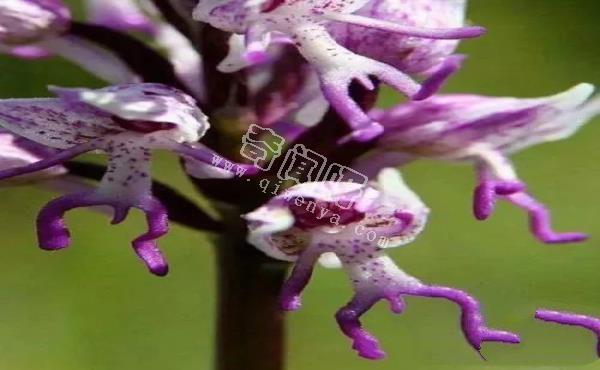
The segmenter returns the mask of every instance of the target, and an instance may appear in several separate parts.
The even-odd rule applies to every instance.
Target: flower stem
[[[279,292],[286,275],[286,264],[269,259],[263,255],[241,238],[236,240],[224,236],[225,241],[217,246],[218,270],[218,309],[216,370],[282,370],[284,366],[285,345],[284,316],[278,305]]]

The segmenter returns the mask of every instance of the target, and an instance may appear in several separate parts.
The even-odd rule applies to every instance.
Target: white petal
[[[279,247],[272,239],[273,234],[290,229],[294,223],[294,218],[289,210],[284,207],[272,207],[267,205],[259,208],[252,212],[243,216],[249,222],[249,231],[247,239],[249,243],[255,246],[269,256],[280,260],[289,261],[294,261],[296,257],[287,255],[280,251]]]
[[[51,87],[51,90],[66,100],[84,102],[101,110],[126,120],[165,123],[175,124],[184,136],[179,142],[194,142],[204,135],[209,128],[208,117],[197,107],[194,99],[180,91],[162,84],[145,83],[143,84],[132,84],[118,85],[96,90],[83,88],[71,89]]]
[[[54,148],[65,149],[70,148],[78,144],[86,143],[93,139],[123,131],[108,115],[94,108],[84,104],[66,104],[60,99],[14,99],[0,100],[0,126],[11,132],[40,144]]]

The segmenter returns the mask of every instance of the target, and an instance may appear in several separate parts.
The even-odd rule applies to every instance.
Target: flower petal
[[[0,130],[0,171],[29,165],[40,161],[49,156],[53,155],[54,151],[43,146],[37,144],[26,139],[19,138],[12,134]],[[35,181],[51,177],[59,176],[64,174],[68,171],[63,167],[59,165],[47,169],[34,175],[27,176],[26,178],[22,178],[18,181]],[[10,183],[14,185],[15,181]]]
[[[288,208],[280,207],[265,206],[243,216],[249,224],[249,232],[247,237],[247,241],[269,256],[284,261],[294,261],[296,257],[283,253],[275,241],[270,237],[274,234],[290,229],[294,222],[294,218]]]
[[[121,130],[114,122],[109,115],[85,104],[65,104],[59,99],[45,98],[47,99],[20,99],[0,100],[0,126],[17,135],[49,147],[61,149],[71,148],[75,145],[87,143],[91,140],[107,135],[117,133]]]
[[[118,85],[96,90],[80,88],[72,89],[52,87],[51,90],[67,101],[76,102],[83,102],[125,120],[164,123],[170,123],[176,125],[190,136],[190,141],[196,141],[209,129],[208,118],[197,107],[193,98],[173,88],[160,84],[146,83],[142,84],[132,84]]]

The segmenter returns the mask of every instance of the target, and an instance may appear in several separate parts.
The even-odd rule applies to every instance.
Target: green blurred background
[[[347,369],[414,369],[594,368],[594,337],[583,330],[542,324],[531,319],[535,308],[540,306],[600,315],[600,202],[594,198],[600,188],[599,119],[570,140],[529,150],[515,157],[519,172],[534,194],[552,208],[556,229],[589,231],[594,237],[584,245],[543,246],[528,234],[524,213],[503,203],[487,223],[475,222],[469,211],[474,178],[471,168],[423,162],[412,165],[404,171],[410,184],[434,211],[426,233],[409,247],[392,252],[399,265],[426,282],[461,287],[481,300],[490,326],[520,332],[524,343],[518,346],[487,344],[483,350],[489,361],[483,363],[465,342],[457,326],[458,310],[447,302],[410,298],[405,315],[393,316],[382,304],[365,317],[365,323],[380,339],[389,356],[385,361],[369,362],[358,358],[337,328],[332,314],[351,296],[348,284],[342,272],[320,269],[306,292],[304,309],[289,316],[289,370]],[[72,212],[68,219],[75,240],[71,248],[52,254],[36,248],[34,225],[37,210],[54,195],[34,187],[0,188],[0,224],[2,233],[0,295],[0,370],[74,370],[169,369],[186,370],[211,369],[215,310],[215,282],[214,247],[207,236],[178,226],[160,242],[173,270],[168,277],[161,279],[149,275],[130,250],[129,242],[144,224],[138,215],[119,227],[110,227],[105,216],[86,211]],[[596,0],[471,0],[470,19],[490,29],[484,38],[463,43],[462,50],[470,56],[466,67],[448,86],[446,91],[529,97],[556,93],[582,81],[600,84],[600,2]],[[45,96],[45,85],[100,86],[99,82],[73,66],[59,60],[31,63],[0,57],[0,98]],[[172,157],[162,156],[157,160],[157,176],[196,196]],[[385,104],[394,103],[391,95],[385,97]]]

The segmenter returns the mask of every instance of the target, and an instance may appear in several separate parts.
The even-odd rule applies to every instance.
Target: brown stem
[[[284,370],[285,353],[284,316],[278,305],[278,297],[286,272],[286,264],[268,258],[243,240],[245,233],[241,233],[239,238],[224,237],[216,248],[218,259],[218,285],[219,295],[218,299],[217,346],[216,364],[215,369],[220,370]]]

